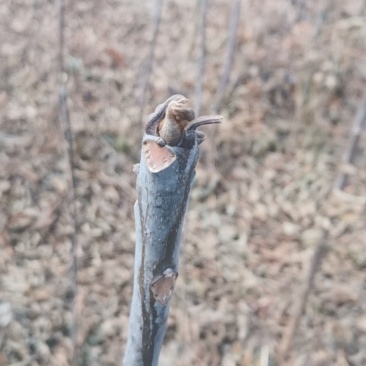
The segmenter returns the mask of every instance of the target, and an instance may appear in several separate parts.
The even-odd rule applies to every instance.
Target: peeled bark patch
[[[143,144],[142,149],[145,156],[147,166],[150,172],[154,172],[156,173],[166,168],[170,165],[176,160],[176,156],[175,152],[171,149],[167,147],[158,145],[156,142],[150,141],[145,141]]]

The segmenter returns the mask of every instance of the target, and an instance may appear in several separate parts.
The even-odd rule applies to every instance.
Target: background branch
[[[230,74],[232,67],[234,59],[235,52],[236,34],[240,18],[240,14],[241,0],[232,0],[231,16],[230,17],[229,32],[226,51],[225,62],[223,68],[222,75],[220,81],[215,98],[215,101],[213,107],[213,113],[219,113],[222,103],[225,92],[226,87],[229,81]]]
[[[327,247],[326,243],[328,234],[324,233],[322,237],[319,241],[310,259],[309,264],[303,284],[296,302],[294,308],[293,312],[283,335],[279,349],[279,363],[281,366],[284,362],[290,349],[303,312],[304,313],[309,295],[314,284],[315,275],[320,267],[321,262],[326,252]]]
[[[154,11],[152,22],[152,26],[151,39],[149,43],[149,49],[148,54],[144,62],[144,65],[142,73],[142,80],[140,92],[140,101],[139,99],[140,107],[140,117],[139,119],[144,126],[143,118],[144,108],[145,107],[146,91],[149,84],[150,76],[152,70],[155,51],[161,18],[162,7],[163,5],[163,0],[155,0]]]
[[[202,100],[202,91],[204,74],[205,62],[205,57],[206,49],[205,51],[206,35],[206,20],[207,4],[207,0],[200,0],[199,5],[200,11],[199,24],[198,28],[200,41],[199,46],[199,56],[197,64],[197,81],[195,87],[195,114],[197,117],[200,113],[200,111]]]
[[[61,127],[63,131],[66,144],[65,152],[67,161],[68,174],[70,183],[69,195],[68,199],[69,203],[69,209],[72,227],[71,240],[71,283],[71,304],[73,316],[72,329],[72,340],[73,346],[72,365],[78,366],[78,349],[77,344],[78,322],[78,318],[76,306],[77,286],[77,239],[76,235],[77,219],[77,214],[75,198],[76,182],[74,171],[73,140],[67,100],[66,83],[67,76],[65,72],[64,59],[64,48],[65,12],[63,0],[57,0],[58,29],[59,47],[59,54],[58,58],[59,66],[59,91],[58,95],[59,103],[59,119]]]
[[[366,95],[365,95],[361,104],[358,110],[353,126],[350,139],[349,144],[343,159],[343,165],[353,164],[356,156],[357,148],[362,132],[365,126],[366,120]],[[335,186],[338,189],[343,190],[347,183],[347,173],[342,170],[336,181]]]

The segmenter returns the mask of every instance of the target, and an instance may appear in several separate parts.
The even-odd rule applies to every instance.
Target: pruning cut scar
[[[173,292],[178,274],[177,272],[170,268],[167,268],[163,273],[163,274],[154,279],[151,285],[151,290],[154,297],[161,305],[166,305],[170,298]]]
[[[176,160],[176,156],[174,152],[167,147],[163,147],[159,145],[153,141],[144,141],[142,148],[146,161],[147,166],[150,171],[156,173],[161,171],[168,167]]]

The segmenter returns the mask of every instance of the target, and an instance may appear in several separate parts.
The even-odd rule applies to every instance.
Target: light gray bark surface
[[[181,100],[182,96],[176,95],[159,105],[153,114],[149,117],[142,143],[142,152],[139,166],[134,170],[137,174],[137,193],[138,197],[135,207],[136,240],[134,273],[133,296],[131,307],[128,339],[124,359],[124,366],[154,366],[158,365],[159,356],[165,333],[171,297],[178,274],[179,254],[179,247],[184,218],[195,175],[195,169],[199,153],[199,143],[203,141],[205,135],[195,129],[203,124],[221,123],[221,116],[201,117],[187,124],[182,133],[178,146],[167,146],[157,134],[157,126],[163,119],[169,103],[174,100]]]
[[[137,185],[138,199],[135,205],[136,239],[133,296],[130,317],[129,334],[124,361],[125,366],[152,365],[157,365],[160,351],[166,329],[166,323],[169,311],[170,297],[164,305],[154,297],[151,288],[154,279],[164,278],[164,271],[169,269],[178,274],[179,252],[179,246],[184,217],[195,174],[195,168],[198,156],[198,143],[196,142],[195,131],[191,131],[186,140],[186,147],[173,147],[177,158],[169,167],[157,173],[149,172],[144,154],[142,155],[137,176]],[[153,136],[145,135],[144,141],[151,139],[156,140]]]

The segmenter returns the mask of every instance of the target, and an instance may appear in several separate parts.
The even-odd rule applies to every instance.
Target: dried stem
[[[301,317],[305,310],[308,298],[314,283],[314,279],[326,251],[326,244],[328,233],[325,233],[318,243],[311,258],[307,274],[303,282],[303,286],[294,307],[294,311],[284,333],[278,352],[279,364],[283,365],[291,348],[292,342],[300,322]],[[354,160],[356,155],[357,147],[366,119],[366,96],[365,96],[356,116],[349,145],[343,160],[345,164],[351,164]],[[347,178],[346,173],[341,173],[341,174],[336,181],[335,187],[341,190],[345,187]]]
[[[228,84],[231,70],[233,65],[235,49],[236,38],[236,34],[239,22],[241,1],[239,0],[232,0],[232,9],[230,18],[229,31],[225,61],[221,78],[215,98],[215,101],[213,107],[213,113],[219,113],[227,84]]]
[[[139,119],[144,125],[144,122],[142,122],[145,104],[146,95],[146,91],[149,84],[150,76],[152,70],[155,50],[160,25],[162,8],[163,4],[163,0],[156,0],[154,7],[154,13],[152,21],[152,28],[149,52],[144,62],[144,67],[142,73],[142,79],[139,104],[140,102],[140,115]]]
[[[197,117],[200,113],[200,111],[202,100],[202,92],[204,72],[205,62],[205,56],[206,52],[205,48],[206,38],[206,20],[207,4],[207,0],[200,0],[199,4],[200,6],[200,17],[198,29],[200,38],[200,43],[199,47],[200,49],[200,53],[199,58],[197,64],[197,80],[195,88],[195,114]]]
[[[78,362],[77,342],[78,324],[78,319],[76,306],[77,284],[77,258],[76,254],[77,250],[76,225],[77,221],[77,214],[75,200],[76,181],[74,173],[73,140],[67,100],[66,83],[65,84],[66,76],[64,62],[64,28],[65,30],[64,4],[63,0],[57,0],[58,31],[59,43],[59,54],[58,58],[59,66],[59,119],[61,127],[63,131],[66,144],[65,152],[67,159],[68,173],[70,182],[69,197],[69,207],[73,230],[71,236],[71,255],[72,257],[70,273],[71,271],[71,295],[73,318],[72,340],[73,346],[72,365],[77,366]]]
[[[314,283],[315,276],[320,266],[322,259],[326,252],[327,247],[326,243],[327,239],[327,234],[325,233],[319,241],[310,260],[309,266],[299,295],[294,307],[294,311],[289,322],[287,326],[279,348],[279,363],[280,365],[284,364],[287,355],[290,350],[294,336],[299,325],[300,320],[302,315],[305,310],[307,301],[312,288]]]
[[[356,156],[357,148],[362,132],[365,126],[366,120],[366,94],[363,99],[362,103],[355,118],[350,139],[349,144],[343,159],[343,165],[347,165],[353,163]],[[338,177],[335,184],[335,188],[340,189],[338,190],[343,190],[347,183],[347,174],[343,170]]]

